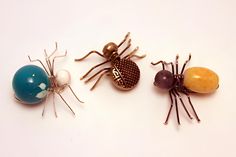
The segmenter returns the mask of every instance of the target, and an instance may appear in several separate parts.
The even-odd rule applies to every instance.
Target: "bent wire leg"
[[[125,37],[120,43],[118,46],[119,47],[127,40],[130,35],[130,32],[128,32]]]
[[[73,88],[69,85],[67,85],[72,93],[75,97],[80,103],[84,103],[84,102],[80,100],[72,89]]]
[[[87,83],[90,81],[99,74],[104,71],[107,71],[111,69],[112,68],[104,68],[102,69],[89,78],[84,82]]]
[[[136,47],[135,49],[125,56],[124,57],[124,58],[128,58],[133,55],[138,51],[139,47]]]
[[[56,119],[58,117],[56,109],[55,100],[55,92],[53,92],[53,106],[54,112]]]
[[[50,59],[50,57],[52,57],[54,55],[58,48],[58,45],[56,41],[55,44],[55,50],[48,56],[45,49],[45,53],[46,57]]]
[[[185,67],[187,64],[191,59],[191,54],[189,54],[189,56],[188,60],[186,60],[183,66],[181,72],[181,76],[183,74]]]
[[[57,93],[66,105],[75,116],[75,113],[66,101],[62,96],[61,94],[57,92]]]
[[[42,62],[41,60],[37,59],[32,60],[30,56],[28,54],[29,61],[32,62],[39,62],[42,66],[47,74],[49,75],[49,73],[45,66]]]
[[[49,56],[48,54],[46,50],[47,49],[44,49],[45,59],[49,70],[52,76],[53,72],[52,68],[53,70],[52,65],[50,58],[55,54],[58,49],[58,46],[56,41],[55,43],[55,49]]]
[[[189,94],[187,92],[183,92],[187,97],[190,105],[193,111],[198,122],[200,122],[200,120],[195,110],[190,98]]]
[[[174,66],[173,62],[168,62],[170,63],[164,62],[165,65],[171,65],[172,71],[173,76],[174,74]]]
[[[42,110],[42,117],[44,117],[44,114],[45,114],[46,102],[43,102],[43,110]],[[48,95],[49,95],[49,93],[46,95],[46,98],[45,101],[47,101],[48,100]],[[48,91],[49,92],[49,91]]]
[[[164,65],[165,62],[161,60],[162,61],[155,62],[157,63],[151,62],[151,64],[155,66],[156,65],[160,64],[161,62],[163,70],[165,70],[165,63]]]
[[[139,58],[137,59],[141,59],[145,57],[146,55],[146,54],[139,56],[141,55],[136,55],[134,54],[138,51],[139,47],[137,47],[127,55],[123,58],[128,59],[130,59],[134,57]]]
[[[73,60],[76,61],[81,61],[88,57],[88,56],[92,54],[96,54],[104,58],[104,56],[100,53],[97,51],[92,51],[90,52],[83,57],[78,59]]]
[[[177,121],[180,126],[180,124],[179,114],[178,107],[177,96],[176,95],[173,91],[172,93],[174,96],[176,109]]]
[[[101,79],[104,75],[105,74],[106,74],[110,71],[106,71],[102,73],[97,80],[90,90],[93,90]]]
[[[132,55],[126,58],[129,58],[127,59],[136,58],[141,59],[147,56],[146,55],[146,54],[142,55]]]
[[[123,53],[129,48],[130,48],[131,44],[131,39],[129,39],[128,42],[128,44],[124,49],[118,56],[122,56]]]
[[[106,61],[105,61],[93,67],[85,74],[80,78],[81,80],[85,78],[91,71],[100,66],[109,62],[109,60],[108,60]]]
[[[180,94],[175,90],[174,91],[175,93],[178,97],[185,111],[190,119],[193,119],[187,109],[184,103]]]
[[[168,123],[169,117],[171,113],[173,106],[173,100],[171,91],[169,91],[169,94],[171,102],[170,106],[166,119],[164,123],[166,126]]]
[[[178,63],[179,55],[177,53],[175,62],[176,70],[176,75],[178,75]]]
[[[58,58],[66,57],[67,53],[67,51],[64,51],[66,52],[62,55],[55,56],[52,61],[52,65],[51,70],[53,74],[54,72],[54,68],[55,60]]]

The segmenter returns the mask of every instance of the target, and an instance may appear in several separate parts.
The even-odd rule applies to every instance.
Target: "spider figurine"
[[[215,91],[219,86],[219,78],[217,74],[211,70],[203,67],[195,67],[189,68],[184,71],[185,67],[190,60],[191,58],[191,54],[189,54],[189,58],[184,63],[180,73],[179,74],[178,60],[179,56],[177,54],[175,62],[175,69],[173,62],[168,63],[162,60],[155,63],[152,62],[151,64],[154,65],[162,64],[162,69],[164,70],[160,70],[156,75],[154,81],[154,85],[162,89],[164,89],[169,90],[169,94],[171,102],[171,104],[164,124],[167,124],[168,122],[169,117],[173,107],[173,103],[175,102],[176,111],[177,119],[178,124],[180,125],[179,113],[178,108],[177,98],[178,98],[182,105],[185,111],[190,119],[193,119],[186,107],[182,98],[180,94],[181,93],[187,96],[190,105],[197,121],[200,122],[200,120],[192,104],[190,97],[190,93],[198,93],[202,94],[207,93],[211,93]],[[169,65],[171,65],[172,71],[172,72],[165,70],[165,67]]]
[[[62,100],[74,115],[75,115],[75,113],[63,97],[62,98],[61,92],[67,87],[69,88],[72,93],[79,102],[83,103],[76,95],[74,91],[72,89],[70,85],[71,77],[69,71],[65,70],[59,70],[55,75],[54,68],[55,60],[59,58],[64,57],[67,55],[67,51],[65,51],[64,55],[59,55],[55,56],[55,52],[56,54],[58,47],[56,42],[55,46],[56,46],[54,51],[49,55],[47,53],[44,49],[46,63],[46,67],[41,60],[37,59],[33,60],[28,55],[30,62],[38,62],[42,65],[43,69],[41,67],[34,65],[26,65],[20,68],[15,74],[13,78],[12,84],[15,94],[15,98],[20,102],[24,104],[31,105],[39,104],[40,103],[46,99],[50,94],[53,94],[53,101],[54,113],[57,118],[57,115],[54,98],[55,100],[55,94],[57,94]],[[44,103],[43,111],[42,112],[42,116],[44,116],[45,108],[46,104]]]
[[[103,54],[100,53],[96,51],[92,51],[83,57],[79,59],[75,59],[75,61],[81,61],[88,57],[91,54],[96,54],[104,58],[106,60],[105,61],[91,68],[86,74],[81,77],[81,80],[88,76],[94,69],[100,66],[110,62],[111,66],[102,69],[97,72],[86,80],[85,83],[87,83],[100,74],[100,75],[95,83],[90,90],[93,90],[96,86],[102,77],[106,74],[112,78],[112,81],[115,86],[116,87],[121,90],[130,90],[134,88],[137,84],[139,80],[140,76],[140,71],[138,67],[135,62],[134,62],[130,59],[135,57],[140,59],[145,57],[145,55],[139,56],[134,54],[138,51],[138,47],[137,47],[132,51],[130,53],[123,57],[121,57],[131,45],[131,39],[128,39],[130,33],[128,32],[123,40],[118,45],[112,42],[110,42],[104,46],[103,50]],[[119,54],[118,51],[120,47],[120,46],[124,44],[127,40],[128,40],[128,44]]]

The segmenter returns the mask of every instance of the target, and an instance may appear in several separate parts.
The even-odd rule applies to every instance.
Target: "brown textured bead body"
[[[139,80],[140,76],[140,71],[136,63],[129,59],[116,59],[112,64],[113,66],[111,70],[113,81],[114,85],[118,88],[122,90],[130,90],[134,88],[137,84]]]
[[[91,54],[96,54],[104,58],[106,60],[101,63],[96,65],[89,70],[86,74],[81,77],[81,80],[88,76],[90,72],[92,72],[94,69],[107,63],[111,63],[111,66],[101,69],[94,74],[85,81],[86,83],[90,81],[97,76],[99,76],[97,80],[94,84],[90,90],[93,90],[96,86],[103,76],[107,76],[108,75],[115,86],[116,87],[121,90],[130,90],[134,88],[137,84],[140,78],[140,71],[136,63],[131,60],[133,58],[137,58],[141,59],[145,57],[147,55],[141,55],[141,56],[134,54],[138,51],[138,47],[137,47],[133,50],[127,54],[125,56],[124,53],[130,48],[131,44],[131,39],[128,39],[130,33],[128,32],[125,37],[119,44],[115,44],[114,42],[110,42],[108,43],[103,47],[102,54],[100,52],[93,50],[95,51],[90,51],[88,54],[83,57],[79,59],[75,59],[75,61],[81,61],[86,58]],[[125,43],[127,43],[127,46],[122,50],[120,50],[120,46],[121,46]]]

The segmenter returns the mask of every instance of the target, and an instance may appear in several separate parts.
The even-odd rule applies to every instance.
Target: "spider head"
[[[115,43],[111,42],[107,44],[106,44],[103,49],[103,54],[105,58],[109,59],[115,54],[117,54],[118,48],[118,47]]]

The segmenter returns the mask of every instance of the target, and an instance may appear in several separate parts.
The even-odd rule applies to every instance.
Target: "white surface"
[[[56,0],[45,1],[21,0],[0,0],[0,17],[1,21],[0,30],[1,56],[0,68],[1,72],[0,113],[0,157],[9,157],[55,156],[82,157],[184,157],[191,156],[195,157],[208,156],[220,157],[225,156],[231,157],[236,156],[235,148],[236,130],[235,81],[236,77],[235,68],[236,46],[236,23],[235,19],[236,11],[236,0],[181,0],[177,1],[165,0],[151,0],[147,1],[141,0],[100,1]],[[56,68],[68,69],[72,75],[72,87],[81,99],[86,102],[82,107],[67,89],[63,94],[78,115],[74,118],[70,112],[59,98],[56,101],[59,118],[54,117],[52,105],[52,99],[48,99],[45,118],[41,117],[42,106],[32,107],[23,106],[14,101],[11,80],[16,70],[29,62],[27,57],[28,53],[32,58],[44,59],[43,49],[53,50],[55,41],[58,41],[60,52],[68,51],[68,57],[57,62]],[[153,80],[156,73],[161,67],[153,67],[149,62],[161,60],[173,61],[178,52],[182,64],[190,51],[192,54],[192,60],[188,66],[205,66],[217,72],[220,77],[220,87],[216,93],[207,96],[193,95],[192,100],[201,120],[199,124],[194,120],[190,122],[181,108],[180,115],[182,125],[178,128],[175,114],[171,115],[168,126],[163,125],[169,106],[169,98],[167,93],[162,93],[153,86]],[[108,78],[102,80],[94,91],[88,91],[92,86],[92,82],[86,85],[78,79],[94,65],[103,61],[96,55],[80,63],[75,63],[73,60],[84,55],[91,50],[101,51],[104,45],[109,41],[120,42],[129,30],[131,34],[133,48],[138,45],[140,47],[139,54],[147,54],[146,58],[135,62],[139,65],[141,72],[141,78],[137,87],[129,92],[121,92],[115,89]]]

